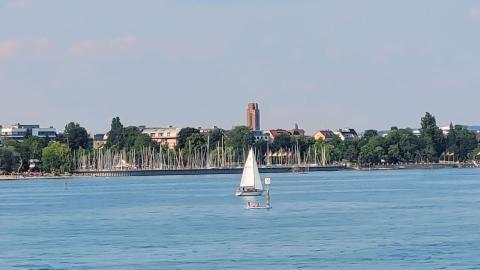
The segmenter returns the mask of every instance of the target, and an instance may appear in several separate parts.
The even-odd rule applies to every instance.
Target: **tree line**
[[[447,136],[443,134],[442,130],[438,127],[434,116],[427,112],[421,120],[420,136],[416,136],[411,128],[400,129],[396,127],[392,127],[386,136],[380,136],[376,130],[367,130],[361,138],[356,138],[351,140],[341,141],[336,138],[329,143],[331,151],[331,158],[335,161],[347,161],[354,162],[361,166],[374,165],[385,163],[395,164],[400,163],[427,162],[438,162],[441,160],[448,160],[463,161],[476,158],[480,152],[480,148],[475,134],[463,126],[459,125],[453,126],[451,123],[449,132]]]
[[[480,147],[475,135],[463,126],[451,124],[449,133],[446,137],[436,123],[435,117],[427,112],[420,122],[421,127],[419,137],[412,129],[392,127],[384,137],[375,130],[366,130],[363,136],[342,141],[338,136],[328,141],[316,141],[311,137],[301,135],[281,134],[272,141],[255,140],[253,131],[245,126],[238,126],[229,131],[217,128],[204,132],[198,129],[189,127],[181,129],[177,136],[177,144],[173,150],[164,145],[160,145],[137,127],[132,126],[124,127],[119,118],[113,118],[105,147],[112,150],[139,153],[147,148],[181,155],[182,162],[186,162],[199,152],[214,156],[227,153],[230,159],[240,164],[245,160],[250,146],[255,149],[260,163],[267,164],[276,163],[271,159],[272,153],[295,153],[301,162],[307,162],[307,155],[322,153],[325,163],[350,162],[363,166],[389,163],[436,162],[443,160],[465,161],[469,159],[475,159],[480,153]],[[71,122],[65,126],[64,133],[59,133],[55,141],[29,136],[22,141],[6,140],[0,148],[0,171],[22,173],[30,170],[29,160],[39,160],[38,170],[54,173],[70,172],[73,168],[72,161],[76,153],[93,151],[92,141],[86,129],[77,123]]]

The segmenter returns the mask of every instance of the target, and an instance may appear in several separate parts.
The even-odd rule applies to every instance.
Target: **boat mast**
[[[206,156],[207,154],[206,166],[208,170],[210,167],[210,146],[209,148],[210,144],[210,137],[208,134],[207,141],[207,151]]]

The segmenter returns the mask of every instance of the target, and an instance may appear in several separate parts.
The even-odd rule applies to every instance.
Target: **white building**
[[[26,128],[21,128],[14,126],[10,126],[12,127],[2,128],[0,132],[0,136],[4,139],[22,140],[26,137],[28,133],[28,129]]]
[[[27,136],[27,135],[31,134],[31,136],[36,137],[51,139],[56,139],[57,135],[56,129],[52,127],[48,128],[42,128],[38,125],[22,125],[18,123],[9,127],[0,129],[0,137],[3,139],[11,139],[15,140],[20,141],[24,140]]]
[[[101,133],[103,134],[95,134],[93,137],[93,147],[94,149],[98,149],[102,148],[107,144],[108,136],[110,134],[106,133],[105,134]]]
[[[338,136],[339,136],[342,141],[343,141],[351,139],[358,137],[357,132],[353,129],[345,128],[347,129],[340,129],[336,132],[333,133]]]
[[[37,137],[43,138],[54,139],[57,137],[57,133],[55,128],[51,127],[49,128],[33,128],[32,131],[32,136]]]

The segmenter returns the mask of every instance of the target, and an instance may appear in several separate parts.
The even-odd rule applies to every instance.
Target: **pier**
[[[77,176],[94,177],[116,177],[139,176],[145,176],[190,175],[207,175],[230,174],[241,174],[243,170],[243,166],[238,168],[209,168],[187,169],[168,169],[146,170],[113,170],[91,171],[74,171],[73,175]],[[259,169],[260,173],[280,173],[297,172],[320,171],[337,171],[346,169],[346,166],[294,166],[284,167],[260,167]]]

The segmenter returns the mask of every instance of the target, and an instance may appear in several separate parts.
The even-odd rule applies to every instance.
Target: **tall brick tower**
[[[247,113],[247,126],[254,130],[260,130],[260,112],[257,103],[250,103],[248,104]]]

